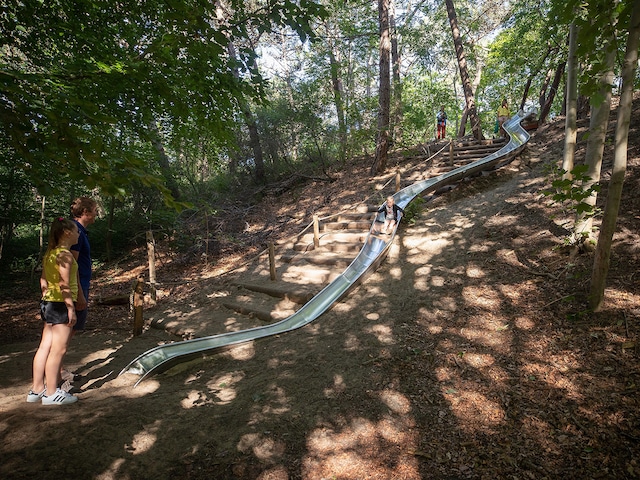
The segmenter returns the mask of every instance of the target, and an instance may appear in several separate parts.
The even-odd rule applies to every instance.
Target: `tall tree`
[[[570,173],[573,169],[577,134],[577,96],[578,92],[577,83],[577,70],[578,72],[576,57],[576,24],[574,20],[570,25],[569,42],[569,51],[567,63],[566,88],[566,109],[564,150],[562,167],[565,172],[564,178],[570,178]]]
[[[341,67],[336,54],[333,47],[329,50],[329,56],[331,79],[335,107],[337,116],[340,148],[340,157],[341,161],[345,161],[346,149],[346,134],[347,130],[346,127],[344,101],[344,91],[341,73]]]
[[[573,234],[574,242],[578,245],[591,249],[594,243],[592,230],[593,222],[592,212],[595,207],[597,198],[597,189],[592,189],[600,180],[601,169],[605,140],[611,105],[612,86],[614,77],[613,70],[616,52],[614,37],[609,37],[604,46],[605,54],[605,60],[602,66],[603,70],[599,77],[599,91],[591,99],[591,115],[589,129],[590,133],[585,154],[586,176],[582,186],[584,191],[592,190],[590,194],[583,202],[592,208],[586,211],[581,211],[577,213]]]
[[[378,113],[376,151],[374,162],[371,168],[371,174],[383,173],[386,169],[390,139],[390,99],[391,95],[390,74],[390,48],[391,50],[389,19],[389,14],[390,0],[378,0],[379,24],[379,108]]]
[[[396,23],[396,11],[395,0],[391,0],[390,7],[390,22],[391,44],[392,83],[393,88],[392,93],[393,102],[392,103],[391,123],[393,130],[393,139],[395,143],[402,143],[402,120],[403,116],[402,101],[401,64],[401,55],[399,45],[399,29]]]
[[[471,122],[471,127],[475,139],[480,140],[484,138],[479,117],[477,113],[477,109],[475,101],[475,97],[471,83],[467,67],[467,63],[463,44],[458,25],[456,13],[453,0],[445,0],[447,12],[452,33],[459,70],[466,103],[465,107]]]
[[[627,151],[636,67],[638,60],[638,53],[640,33],[640,2],[634,1],[629,25],[626,51],[622,71],[622,89],[618,108],[614,157],[611,177],[609,184],[602,222],[596,248],[592,272],[589,302],[589,306],[595,311],[600,309],[603,301],[607,275],[609,268],[613,235],[615,231],[627,164]]]

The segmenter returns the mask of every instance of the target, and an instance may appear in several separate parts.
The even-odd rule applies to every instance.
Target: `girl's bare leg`
[[[33,361],[33,381],[32,390],[35,394],[43,391],[45,386],[45,368],[48,356],[50,351],[53,338],[52,325],[43,322],[44,324],[41,341]]]
[[[56,325],[51,325],[52,335],[51,347],[46,361],[45,374],[47,390],[46,395],[49,396],[54,394],[57,388],[57,383],[61,365],[65,354],[66,354],[68,341],[71,335],[72,329],[66,324],[58,324]]]

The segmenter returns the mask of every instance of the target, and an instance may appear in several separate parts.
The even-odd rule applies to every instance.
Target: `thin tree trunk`
[[[35,269],[42,261],[44,253],[44,232],[46,227],[45,214],[46,198],[44,195],[41,199],[40,221],[39,238],[39,249],[37,261],[32,265],[31,273],[30,278],[30,284],[32,285],[36,284],[35,277]]]
[[[605,65],[605,71],[599,79],[599,95],[593,98],[599,98],[599,104],[592,103],[592,110],[590,122],[590,134],[588,139],[585,157],[585,163],[588,167],[586,174],[589,179],[583,182],[582,188],[586,191],[600,181],[601,167],[605,140],[611,105],[611,86],[613,82],[613,68],[616,52],[613,37],[605,45],[606,56]],[[582,213],[577,215],[573,234],[575,243],[590,249],[594,242],[592,234],[593,217]],[[583,201],[587,204],[595,208],[598,193],[593,191],[591,195]]]
[[[457,137],[460,138],[464,137],[464,136],[466,132],[466,125],[468,118],[468,109],[465,107],[462,114],[459,126]]]
[[[564,73],[566,63],[567,62],[563,61],[558,63],[554,73],[554,77],[549,90],[548,94],[545,94],[542,100],[540,113],[538,121],[541,123],[544,123],[550,111],[552,104],[554,100],[561,80]]]
[[[249,104],[244,98],[239,98],[239,106],[245,120],[245,123],[249,132],[249,143],[254,157],[256,182],[260,183],[264,183],[266,180],[263,151],[258,128],[257,122]],[[227,47],[230,57],[237,58],[235,47],[232,43],[229,43]],[[239,73],[237,69],[234,70],[234,75],[239,78]]]
[[[112,194],[110,197],[110,203],[108,215],[108,225],[105,242],[106,244],[107,261],[112,261],[112,241],[113,223],[115,208],[115,198]]]
[[[525,104],[528,97],[530,88],[533,81],[538,75],[542,67],[548,58],[555,49],[548,47],[548,48],[545,54],[538,62],[535,69],[531,71],[525,85],[520,105],[520,109],[524,110]]]
[[[238,99],[240,109],[242,113],[249,132],[249,143],[252,150],[255,167],[255,175],[257,183],[265,183],[266,177],[264,163],[264,156],[256,119],[247,100],[242,97]],[[223,24],[227,23],[228,14],[223,5],[220,1],[216,1],[216,9],[217,21]],[[237,59],[237,55],[235,46],[227,34],[228,43],[227,46],[227,52],[231,58]],[[238,79],[240,75],[238,68],[234,68],[233,75]],[[254,61],[253,67],[257,69],[257,66]]]
[[[371,170],[371,174],[382,173],[385,171],[388,157],[389,143],[390,109],[390,41],[389,18],[389,6],[390,0],[379,0],[378,4],[379,10],[380,46],[379,47],[380,52],[379,67],[379,101],[378,124],[378,130],[376,146],[376,156]]]
[[[157,153],[157,158],[159,167],[168,188],[173,198],[177,200],[180,198],[180,193],[178,185],[173,175],[168,155],[166,153],[163,142],[162,142],[160,133],[154,121],[149,124],[150,139],[153,146]]]
[[[638,54],[640,31],[640,2],[635,1],[631,16],[625,57],[622,70],[622,90],[617,115],[617,123],[615,137],[615,148],[612,172],[600,231],[593,264],[589,302],[589,307],[595,311],[601,310],[610,262],[611,248],[617,220],[627,163],[627,154],[628,138],[633,98],[634,83]]]
[[[457,17],[454,5],[452,0],[445,0],[448,16],[453,38],[463,89],[465,95],[466,105],[473,133],[475,139],[480,140],[484,138],[482,132],[480,120],[478,116],[472,87],[468,72],[465,53],[457,22]]]
[[[528,97],[529,92],[533,78],[532,75],[531,77],[530,75],[525,84],[522,97],[520,104],[520,109],[524,111],[525,104]]]
[[[329,52],[330,70],[334,97],[334,102],[338,121],[338,125],[340,148],[340,160],[344,162],[346,153],[346,130],[343,95],[343,88],[340,73],[340,66],[332,49],[330,49]]]
[[[400,73],[401,61],[401,57],[398,45],[398,34],[395,19],[395,1],[391,0],[390,9],[391,52],[391,58],[393,82],[393,104],[391,125],[393,125],[393,141],[396,143],[402,143],[402,123],[403,119],[402,100],[402,86]]]
[[[457,137],[460,138],[464,137],[466,132],[466,124],[469,117],[469,112],[465,105],[465,107],[463,110],[460,123],[458,127],[458,132]],[[478,68],[472,86],[472,93],[474,97],[481,80],[482,71],[483,65],[478,61]]]
[[[577,80],[576,43],[577,28],[575,22],[572,22],[570,27],[569,40],[569,50],[567,66],[566,89],[566,110],[565,133],[564,152],[562,169],[566,172],[562,178],[572,178],[570,173],[573,169],[577,134]]]

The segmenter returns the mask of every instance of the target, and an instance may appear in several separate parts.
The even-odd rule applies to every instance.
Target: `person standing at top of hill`
[[[75,305],[78,294],[78,265],[69,248],[78,241],[78,228],[72,220],[60,217],[53,221],[50,229],[47,250],[43,259],[43,268],[40,282],[42,294],[40,309],[42,319],[44,323],[40,344],[33,360],[33,385],[27,396],[27,402],[34,403],[41,401],[45,405],[58,405],[75,403],[78,399],[58,387],[60,370],[74,326],[77,320]]]
[[[78,197],[73,202],[71,206],[71,214],[79,232],[78,240],[70,249],[70,250],[78,265],[78,284],[79,286],[76,307],[77,321],[73,328],[71,338],[77,331],[85,330],[88,312],[88,304],[90,284],[92,272],[92,260],[91,256],[90,245],[86,228],[90,225],[94,223],[97,215],[97,202],[89,197]],[[73,381],[74,375],[62,368],[59,381]]]
[[[442,106],[436,117],[437,123],[437,134],[436,139],[444,139],[446,134],[446,129],[447,115],[444,109],[444,106]]]
[[[497,111],[497,118],[500,132],[501,136],[506,136],[506,133],[503,128],[503,123],[509,119],[510,115],[510,111],[508,105],[506,97],[502,102],[500,106]]]

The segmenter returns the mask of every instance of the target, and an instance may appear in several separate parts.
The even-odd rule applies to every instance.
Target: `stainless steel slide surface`
[[[374,230],[375,220],[362,249],[346,270],[291,316],[276,323],[240,331],[231,332],[200,338],[161,345],[145,352],[128,364],[119,374],[130,373],[141,375],[136,385],[148,376],[165,370],[176,364],[204,353],[214,353],[228,347],[266,337],[289,332],[304,326],[315,320],[356,286],[371,272],[375,270],[386,255],[396,233],[395,228],[391,235],[377,235]],[[503,124],[504,129],[510,136],[510,141],[498,151],[480,160],[438,176],[418,182],[397,192],[394,196],[395,203],[404,209],[417,195],[432,191],[484,170],[488,170],[505,161],[505,157],[512,157],[521,150],[529,139],[529,135],[519,124],[526,116],[523,112],[519,112]]]

